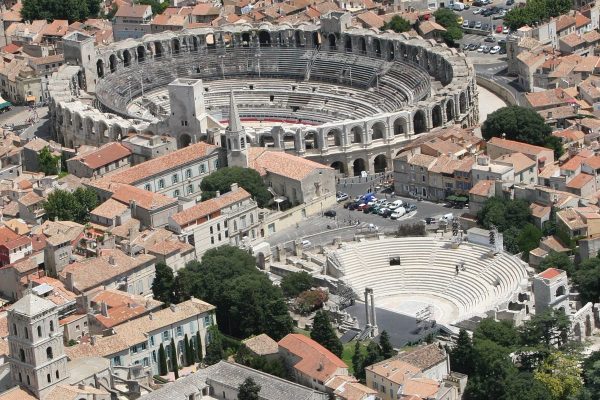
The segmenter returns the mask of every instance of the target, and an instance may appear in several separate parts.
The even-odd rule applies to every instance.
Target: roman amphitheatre
[[[66,146],[99,145],[138,133],[165,134],[175,136],[179,148],[200,140],[214,140],[227,124],[231,93],[234,93],[241,119],[247,126],[247,140],[251,145],[276,148],[329,165],[346,175],[358,175],[361,171],[378,172],[392,168],[392,160],[404,145],[414,137],[434,129],[455,124],[468,127],[478,124],[478,101],[474,68],[461,52],[437,42],[403,34],[354,28],[349,23],[349,15],[331,12],[313,24],[239,24],[145,35],[142,39],[129,39],[97,48],[90,38],[78,32],[65,37],[65,55],[68,66],[54,75],[49,84],[51,114],[57,138]],[[199,128],[183,126],[173,131],[174,100],[169,95],[168,84],[179,79],[201,79],[203,84],[202,103],[204,114],[188,117],[205,119]]]

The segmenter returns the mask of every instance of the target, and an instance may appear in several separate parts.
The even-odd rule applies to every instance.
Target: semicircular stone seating
[[[519,291],[522,281],[527,278],[527,273],[522,261],[512,255],[501,253],[491,258],[487,247],[464,242],[456,249],[451,248],[450,243],[427,237],[408,237],[367,241],[354,244],[347,244],[329,255],[329,264],[343,275],[341,279],[358,294],[363,293],[366,287],[373,288],[376,299],[391,296],[418,294],[422,297],[430,296],[432,303],[438,298],[442,298],[454,304],[458,310],[458,318],[461,319],[469,315],[480,314],[508,301]],[[390,258],[400,257],[400,265],[390,265]],[[459,265],[459,274],[455,272]],[[460,263],[464,263],[464,271]]]

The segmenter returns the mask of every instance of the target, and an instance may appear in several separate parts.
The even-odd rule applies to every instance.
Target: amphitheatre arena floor
[[[505,102],[499,97],[493,93],[482,86],[478,86],[479,98],[479,120],[481,124],[486,120],[488,115],[500,108],[507,106],[507,103]]]

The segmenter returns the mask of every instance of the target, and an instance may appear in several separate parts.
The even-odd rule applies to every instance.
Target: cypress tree
[[[162,377],[168,373],[168,368],[167,364],[166,353],[163,344],[161,343],[159,347],[158,355],[159,361],[159,372]]]
[[[196,336],[196,344],[197,348],[196,349],[197,353],[196,356],[198,360],[199,363],[201,363],[203,359],[203,354],[201,338],[200,333],[201,332],[197,331]]]
[[[389,334],[385,330],[381,332],[379,340],[379,345],[380,345],[383,358],[386,359],[391,358],[395,353],[395,352],[389,338]]]
[[[177,355],[177,348],[175,347],[175,343],[173,338],[171,338],[171,362],[173,373],[174,371],[175,380],[179,379]]]
[[[340,358],[343,351],[343,346],[336,334],[326,313],[322,311],[318,311],[315,316],[313,322],[313,327],[311,331],[311,338],[329,350]]]
[[[190,343],[189,339],[187,334],[185,334],[184,339],[185,360],[185,366],[190,366],[193,362],[193,356],[191,352]]]

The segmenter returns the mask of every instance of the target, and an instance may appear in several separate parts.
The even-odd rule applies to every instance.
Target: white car
[[[405,208],[402,207],[398,207],[390,216],[391,219],[397,219],[403,216],[406,212]]]
[[[490,50],[490,54],[497,54],[500,50],[501,49],[500,46],[495,46]]]
[[[305,248],[310,247],[312,243],[309,240],[305,239],[303,241],[302,239],[302,244],[303,248]]]
[[[403,203],[402,200],[396,200],[390,204],[388,208],[392,210],[396,210],[397,208],[401,207]]]
[[[480,53],[484,51],[484,49],[488,46],[482,45],[477,49],[477,52],[481,52]]]
[[[462,26],[464,28],[468,28],[469,26],[469,22],[468,20],[464,20]]]
[[[475,25],[475,29],[480,29],[482,28],[482,24],[481,21],[477,21]]]
[[[476,8],[473,10],[473,14],[476,15],[481,13],[482,11],[482,9],[480,8]]]
[[[503,30],[503,34],[508,34],[509,32],[509,28],[508,26],[504,26]]]

